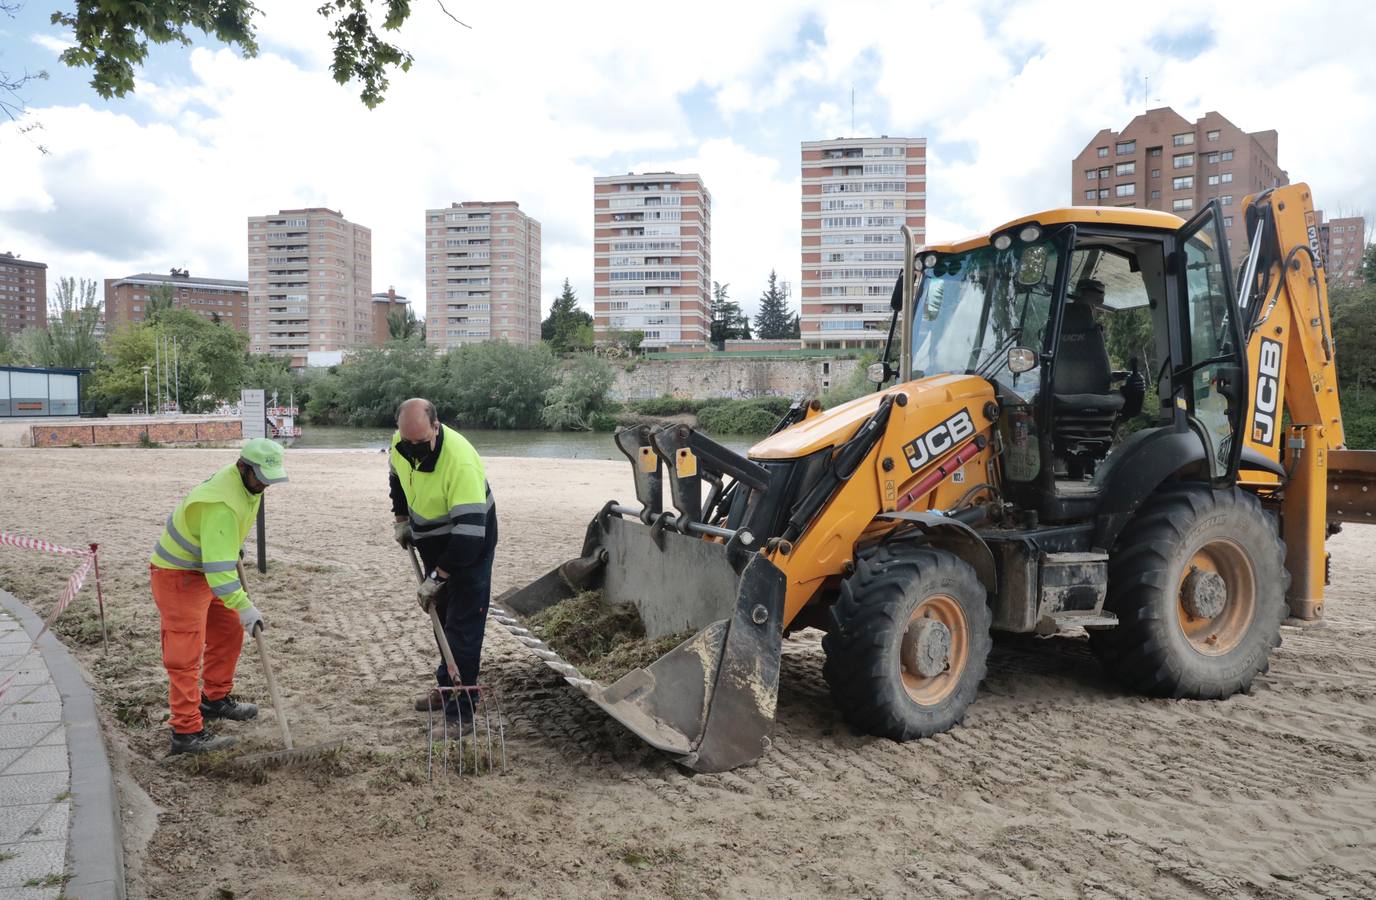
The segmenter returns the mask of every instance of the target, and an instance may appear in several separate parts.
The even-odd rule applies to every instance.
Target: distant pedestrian
[[[391,441],[389,483],[396,541],[404,548],[415,545],[427,574],[418,589],[418,602],[426,612],[435,605],[454,656],[462,684],[476,686],[490,596],[493,558],[498,537],[496,508],[481,459],[470,443],[455,430],[440,424],[433,402],[416,398],[405,401],[398,410],[398,429]],[[432,690],[415,702],[417,711],[434,710],[443,705],[451,726],[472,721],[473,701],[466,691],[444,703],[439,690]],[[440,686],[453,685],[442,657],[435,673]]]
[[[288,480],[283,467],[283,447],[269,439],[261,438],[246,442],[237,461],[219,470],[187,495],[169,517],[149,563],[152,593],[160,614],[163,661],[168,674],[172,729],[171,754],[199,753],[232,747],[235,738],[215,735],[203,726],[204,719],[247,720],[257,716],[257,706],[232,697],[233,682],[244,633],[251,634],[265,623],[239,581],[238,566],[243,542],[254,523],[266,486]]]

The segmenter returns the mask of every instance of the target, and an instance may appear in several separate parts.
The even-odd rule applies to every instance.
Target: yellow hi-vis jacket
[[[197,571],[203,573],[214,595],[220,598],[226,607],[237,610],[249,607],[251,603],[237,576],[236,565],[243,542],[255,521],[262,497],[246,490],[236,465],[232,464],[223,468],[191,491],[170,515],[150,560],[153,565],[168,569]]]
[[[463,436],[447,426],[441,426],[443,433],[438,458],[432,471],[423,471],[399,453],[400,431],[393,434],[389,459],[392,471],[397,477],[405,497],[413,536],[419,540],[453,534],[483,540],[486,535],[486,517],[493,504],[482,461],[477,452]]]

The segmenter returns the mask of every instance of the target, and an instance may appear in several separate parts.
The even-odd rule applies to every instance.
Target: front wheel
[[[1280,644],[1280,624],[1286,612],[1285,593],[1290,579],[1284,565],[1284,549],[1273,522],[1253,495],[1239,489],[1215,490],[1200,484],[1168,485],[1147,501],[1124,529],[1110,557],[1107,608],[1120,619],[1116,628],[1091,631],[1091,644],[1104,666],[1128,687],[1153,695],[1197,699],[1220,699],[1248,689],[1257,674],[1266,670],[1271,650]]]
[[[855,573],[843,583],[835,610],[836,626],[823,640],[826,657],[824,673],[834,700],[844,719],[861,731],[902,741],[932,736],[960,723],[983,678],[991,645],[991,616],[985,590],[972,567],[948,552],[911,548],[886,548],[858,562]]]

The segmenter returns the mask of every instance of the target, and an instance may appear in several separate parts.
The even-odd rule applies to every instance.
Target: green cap
[[[255,438],[245,443],[241,450],[241,459],[251,465],[258,480],[264,484],[273,484],[288,481],[283,465],[283,447],[274,441],[266,438]]]

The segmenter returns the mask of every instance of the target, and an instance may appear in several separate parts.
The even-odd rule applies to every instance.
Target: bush
[[[1376,449],[1376,398],[1369,393],[1359,393],[1354,390],[1349,397],[1340,394],[1346,447],[1353,449]]]
[[[791,399],[780,397],[763,397],[746,400],[711,400],[702,404],[697,414],[700,427],[710,434],[727,434],[760,435],[769,433],[792,404]]]
[[[834,383],[831,388],[824,392],[820,399],[824,408],[829,409],[875,391],[876,385],[868,379],[867,368],[878,359],[877,354],[869,353],[861,356],[857,362],[857,368],[844,380]]]
[[[666,395],[660,397],[631,401],[628,405],[633,412],[648,416],[669,416],[688,413],[697,413],[704,401],[681,398]]]
[[[461,426],[512,429],[537,428],[541,426],[546,394],[556,381],[556,360],[548,345],[519,346],[503,341],[491,341],[454,348],[444,358],[440,388],[435,399],[442,416],[455,416]]]
[[[607,395],[614,378],[610,366],[598,358],[582,354],[566,366],[561,381],[546,391],[542,419],[547,426],[556,430],[596,430],[591,417],[602,413],[607,406]]]
[[[306,411],[311,422],[316,424],[385,427],[394,425],[397,408],[403,400],[413,397],[431,398],[443,412],[440,364],[431,350],[421,341],[413,339],[408,341],[396,341],[379,348],[368,348],[350,353],[345,362],[326,373],[311,379]]]

